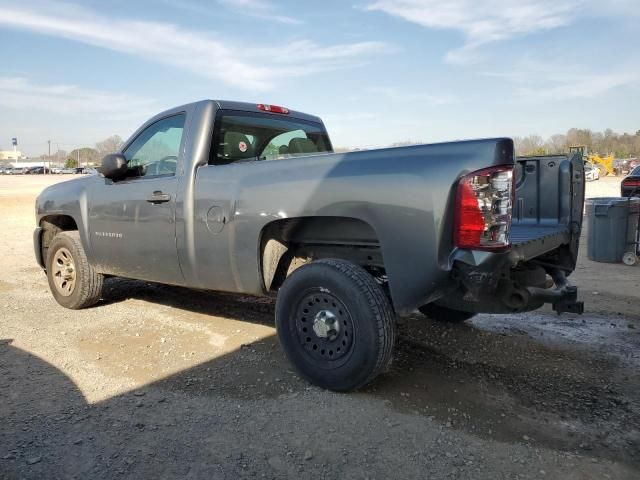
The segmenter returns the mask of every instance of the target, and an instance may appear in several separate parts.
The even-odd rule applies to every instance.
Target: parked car
[[[585,179],[587,181],[593,181],[598,180],[600,176],[600,172],[598,167],[592,163],[590,162],[585,162],[585,169],[584,167]]]
[[[54,174],[60,174],[62,170],[62,168],[58,167],[51,167],[51,173]]]
[[[15,175],[24,174],[26,169],[23,167],[15,167],[11,169],[10,173],[11,175]]]
[[[99,302],[105,276],[118,276],[200,289],[266,295],[277,292],[276,327],[283,350],[296,369],[312,383],[331,390],[346,391],[365,386],[389,365],[395,340],[396,316],[419,311],[434,319],[461,322],[480,312],[509,313],[534,310],[549,302],[555,311],[582,313],[583,306],[566,277],[576,266],[584,199],[584,164],[581,155],[515,158],[513,140],[501,138],[413,146],[335,154],[321,118],[277,106],[206,100],[165,111],[143,124],[117,153],[103,158],[100,175],[86,176],[47,187],[37,198],[34,240],[37,262],[46,272],[51,291],[58,304],[76,310]]]
[[[621,181],[621,196],[625,197],[638,196],[640,197],[640,166],[636,166],[630,173],[630,174]]]
[[[74,174],[76,173],[76,169],[74,168],[67,168],[69,167],[61,169],[59,173],[62,174]]]
[[[99,173],[97,169],[92,167],[85,167],[82,171],[83,174],[95,175]]]
[[[45,167],[31,167],[27,169],[26,168],[25,174],[47,174],[51,173],[49,169]]]

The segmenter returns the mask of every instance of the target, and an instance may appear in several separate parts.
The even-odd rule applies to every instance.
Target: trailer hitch
[[[577,287],[573,286],[565,286],[563,294],[564,292],[563,298],[556,302],[552,303],[553,310],[560,314],[565,312],[569,313],[582,314],[584,311],[584,302],[580,301],[577,301]]]
[[[556,286],[554,289],[545,289],[534,287],[528,287],[527,290],[532,298],[544,301],[546,303],[551,303],[553,310],[559,314],[564,313],[569,313],[582,314],[584,311],[584,302],[577,300],[577,287],[569,285],[564,272],[558,269],[550,272]]]

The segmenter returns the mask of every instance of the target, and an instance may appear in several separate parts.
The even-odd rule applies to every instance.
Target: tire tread
[[[355,283],[366,296],[368,302],[375,314],[375,320],[377,324],[378,340],[381,347],[378,352],[376,364],[367,377],[352,389],[358,389],[369,383],[377,376],[388,368],[391,362],[393,349],[395,342],[395,313],[387,297],[382,288],[368,272],[361,267],[350,262],[338,259],[321,259],[314,262],[330,266],[339,271]]]

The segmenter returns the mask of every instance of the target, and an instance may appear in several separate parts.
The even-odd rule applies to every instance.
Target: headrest
[[[312,140],[305,138],[293,138],[289,143],[289,154],[304,153],[314,153],[319,151],[316,146]]]
[[[224,140],[224,156],[234,158],[232,159],[245,158],[250,158],[254,156],[253,148],[247,136],[239,132],[229,131],[225,133]]]

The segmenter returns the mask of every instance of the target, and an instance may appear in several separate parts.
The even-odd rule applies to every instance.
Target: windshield
[[[640,176],[640,166],[636,166],[632,171],[630,175],[636,176]]]
[[[222,111],[217,117],[210,159],[210,163],[219,164],[226,164],[238,161],[257,160],[273,160],[313,154],[332,152],[332,148],[324,126],[320,123],[302,120],[279,115],[229,111]]]

